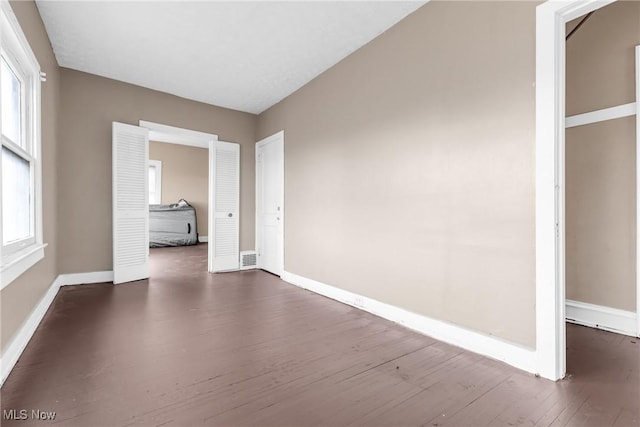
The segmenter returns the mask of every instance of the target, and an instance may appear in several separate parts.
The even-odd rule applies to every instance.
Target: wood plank
[[[206,244],[193,247],[151,250],[151,279],[125,285],[99,284],[63,288],[2,389],[2,409],[37,409],[56,412],[56,425],[82,426],[105,425],[113,426],[286,425],[307,426],[472,425],[604,425],[627,426],[640,425],[640,343],[632,338],[568,324],[568,378],[556,383],[540,379],[501,363],[434,340],[380,318],[282,282],[278,277],[257,270],[211,275],[206,272]],[[25,426],[24,421],[3,420],[2,426]],[[47,420],[37,425],[52,425]]]

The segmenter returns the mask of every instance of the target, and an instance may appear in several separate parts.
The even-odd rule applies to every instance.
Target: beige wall
[[[198,235],[207,236],[208,230],[208,149],[158,142],[149,142],[149,159],[162,161],[162,204],[177,203],[181,198],[187,200],[196,210]]]
[[[636,310],[635,256],[636,214],[635,118],[629,117],[566,130],[566,294],[569,299],[632,311]],[[567,42],[567,115],[573,115],[635,101],[635,46],[640,44],[640,1],[620,1],[597,11]]]
[[[254,248],[255,177],[254,154],[256,115],[249,114],[208,105],[109,79],[63,68],[61,72],[63,99],[61,110],[59,160],[59,202],[58,231],[62,237],[62,245],[59,253],[61,273],[112,270],[111,157],[111,121],[137,124],[140,119],[219,135],[219,140],[239,143],[241,156],[240,245],[241,250]]]
[[[259,139],[285,129],[285,270],[426,315],[531,347],[535,346],[534,135],[535,2],[444,2],[434,0],[257,118]]]
[[[1,346],[3,353],[6,346],[57,276],[57,254],[56,211],[58,186],[56,161],[58,148],[58,114],[60,98],[60,80],[59,69],[51,48],[49,40],[35,5],[32,1],[11,1],[11,5],[26,36],[39,62],[42,71],[47,72],[47,82],[42,84],[42,160],[44,240],[49,245],[45,250],[45,258],[0,292],[1,308]]]
[[[566,162],[566,294],[569,299],[632,311],[636,311],[635,254],[636,215],[635,202],[635,116],[567,129]]]
[[[621,0],[596,11],[568,41],[566,47],[566,112],[568,116],[623,104],[635,101],[635,58],[634,47],[640,44],[640,0],[629,1]],[[567,25],[568,28],[574,28],[576,20]]]
[[[2,345],[3,349],[58,273],[111,270],[111,121],[137,124],[139,119],[218,134],[221,140],[241,143],[241,250],[254,247],[254,141],[285,129],[286,217],[286,270],[420,313],[529,346],[535,345],[534,204],[534,104],[535,2],[431,2],[259,117],[191,101],[108,79],[57,67],[37,10],[32,2],[11,2],[48,79],[43,88],[43,165],[46,258],[2,292]],[[629,91],[629,59],[622,59],[588,28],[598,26],[597,16],[608,16],[603,9],[570,41],[584,46],[584,53],[568,53],[568,73],[573,73],[574,59],[583,58],[579,70],[591,69],[568,80],[567,114],[633,101]],[[568,144],[568,154],[577,151],[566,167],[580,176],[598,156],[621,169],[610,181],[623,188],[631,172],[628,122],[622,120],[575,131],[576,138],[590,146],[613,136],[612,150],[600,154]],[[638,12],[619,15],[609,38],[625,37],[620,29],[638,25]],[[593,224],[616,221],[629,224],[630,210],[626,204],[614,219],[605,211]],[[603,89],[593,80],[598,74],[618,83],[613,89]],[[627,309],[631,294],[604,303]],[[599,236],[593,236],[591,247],[606,244]],[[619,190],[631,206],[628,186]],[[572,293],[567,296],[598,303]]]

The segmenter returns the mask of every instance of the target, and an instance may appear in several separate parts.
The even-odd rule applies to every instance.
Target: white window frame
[[[149,167],[154,167],[156,171],[156,178],[155,193],[158,199],[156,204],[162,204],[162,161],[158,160],[149,160]],[[148,203],[152,204],[151,201]]]
[[[2,145],[30,161],[31,171],[30,198],[32,235],[27,239],[7,245],[0,245],[0,263],[1,289],[8,285],[43,258],[46,245],[43,241],[42,202],[41,119],[41,91],[40,66],[28,42],[8,1],[0,0],[0,53],[14,67],[23,86],[23,94],[21,98],[23,119],[22,126],[22,136],[26,139],[24,150],[2,137],[0,121],[0,137]],[[2,242],[2,225],[0,208],[0,242]],[[0,203],[2,203],[1,177],[0,173]]]

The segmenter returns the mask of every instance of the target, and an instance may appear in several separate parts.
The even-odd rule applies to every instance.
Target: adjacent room
[[[445,426],[517,425],[640,426],[640,245],[637,236],[640,220],[640,1],[507,1],[111,2],[0,0],[1,193],[0,387],[1,425],[138,426]]]
[[[149,190],[150,222],[155,224],[150,224],[150,247],[158,248],[196,245],[200,242],[207,242],[208,230],[207,226],[208,210],[208,149],[204,148],[149,141]]]
[[[634,105],[636,80],[636,48],[639,36],[637,32],[640,9],[638,2],[616,2],[567,23],[566,123],[566,283],[567,317],[570,322],[597,327],[629,336],[637,336],[636,319],[637,283],[636,230],[637,226],[636,199],[639,183],[636,172],[636,114]],[[595,310],[599,313],[597,318],[592,317]]]
[[[179,144],[149,141],[149,180],[149,252],[150,277],[161,275],[173,265],[183,265],[197,259],[205,259],[205,264],[198,264],[199,268],[206,272],[208,229],[208,148]]]

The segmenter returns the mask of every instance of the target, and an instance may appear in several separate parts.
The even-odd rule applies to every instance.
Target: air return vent
[[[240,270],[255,269],[257,266],[257,255],[255,251],[240,251]]]

